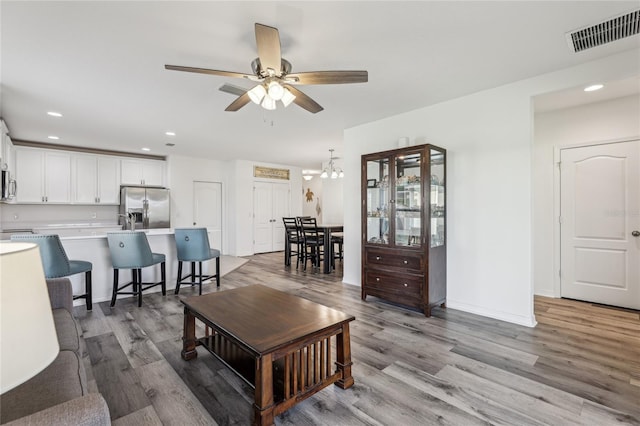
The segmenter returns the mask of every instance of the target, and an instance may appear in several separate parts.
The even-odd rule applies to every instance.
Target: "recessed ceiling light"
[[[46,113],[49,115],[55,117],[62,117],[62,114],[58,112],[50,111]]]
[[[164,133],[168,136],[174,136],[176,135],[175,132],[168,131]]]
[[[602,89],[605,86],[602,84],[595,84],[589,86],[584,89],[585,92],[590,92]]]
[[[144,147],[140,149],[143,151],[151,151],[151,149],[147,147]]]
[[[50,139],[54,140],[58,140],[61,139],[57,136],[51,135],[47,137]]]

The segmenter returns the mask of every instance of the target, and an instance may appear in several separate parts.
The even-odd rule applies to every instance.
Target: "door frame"
[[[553,185],[554,189],[553,200],[553,268],[554,272],[553,297],[557,298],[561,298],[561,278],[560,274],[561,268],[561,229],[560,224],[561,202],[561,190],[560,167],[561,151],[567,149],[604,145],[609,145],[618,143],[631,142],[639,140],[640,136],[636,137],[629,137],[610,140],[586,142],[575,144],[564,144],[554,146],[554,164]]]

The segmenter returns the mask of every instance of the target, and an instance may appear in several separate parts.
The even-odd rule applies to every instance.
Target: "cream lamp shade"
[[[4,393],[32,378],[53,362],[59,352],[59,347],[45,278],[39,248],[35,243],[0,242],[0,393]]]

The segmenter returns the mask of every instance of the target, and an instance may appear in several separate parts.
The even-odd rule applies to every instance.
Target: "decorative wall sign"
[[[275,179],[290,180],[290,169],[281,169],[273,168],[258,166],[254,166],[254,177],[263,178]]]

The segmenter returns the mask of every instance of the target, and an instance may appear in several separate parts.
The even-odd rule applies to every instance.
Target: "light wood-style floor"
[[[249,257],[250,262],[222,278],[221,290],[261,283],[355,315],[357,321],[351,322],[354,386],[346,391],[332,385],[275,419],[277,425],[426,425],[431,424],[584,425],[640,424],[640,312],[571,301],[536,297],[535,308],[538,325],[531,329],[454,310],[435,309],[432,318],[370,298],[361,302],[359,287],[341,284],[341,270],[326,276],[310,269],[305,273],[283,267],[282,252]],[[92,390],[103,393],[115,425],[171,424],[249,425],[252,419],[252,390],[201,347],[197,359],[187,362],[180,359],[183,313],[178,297],[171,292],[165,298],[158,293],[145,295],[142,309],[129,300],[119,300],[112,310],[106,302],[97,304],[89,314],[83,307],[75,308],[86,340],[85,360]],[[197,294],[191,289],[183,289],[179,297]],[[216,291],[215,284],[205,285],[205,292]]]

